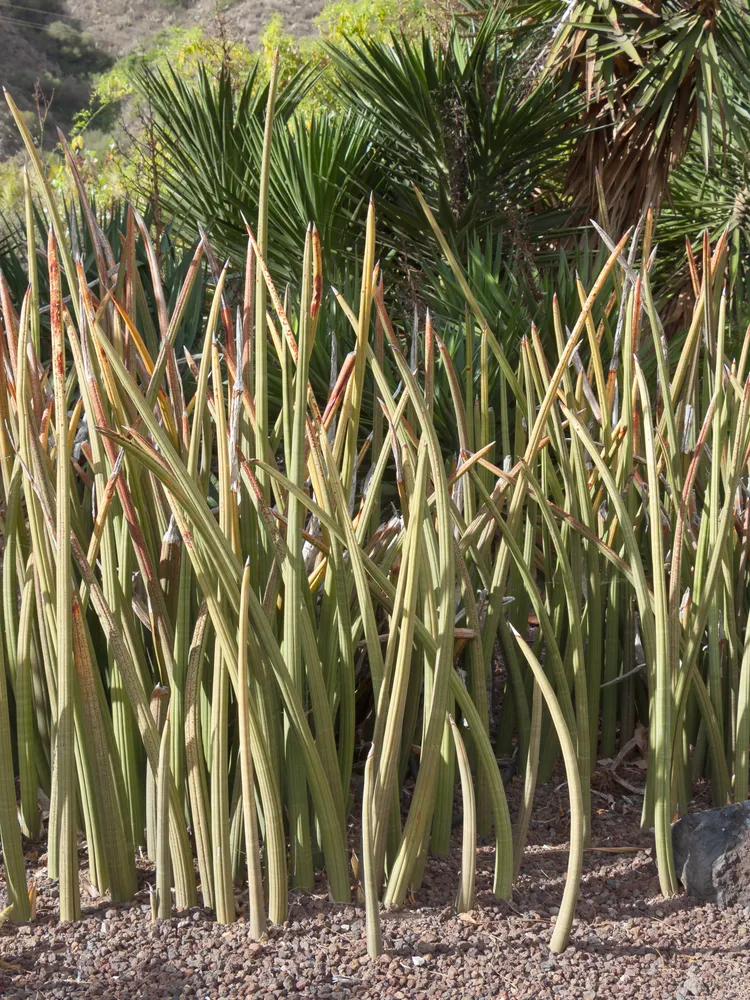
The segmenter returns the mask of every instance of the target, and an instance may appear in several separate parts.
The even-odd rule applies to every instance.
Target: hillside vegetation
[[[3,35],[3,52],[0,64],[0,82],[17,96],[19,107],[27,113],[27,120],[38,130],[47,111],[46,104],[51,101],[46,130],[47,139],[54,134],[53,125],[69,128],[75,115],[89,101],[94,78],[112,64],[113,59],[82,26],[81,22],[69,14],[64,0],[22,0],[18,2],[0,3],[0,25]],[[18,151],[22,145],[7,108],[0,109],[0,162]]]
[[[39,131],[37,103],[49,104],[44,139],[54,147],[56,126],[68,132],[78,113],[88,105],[101,74],[122,59],[131,62],[164,47],[164,41],[170,34],[179,37],[186,33],[194,40],[205,32],[211,37],[221,33],[237,44],[253,50],[265,25],[274,14],[283,18],[288,31],[298,37],[315,31],[314,19],[322,7],[322,0],[309,0],[304,4],[278,2],[273,4],[248,0],[232,2],[166,0],[127,2],[123,0],[8,0],[0,5],[0,24],[3,30],[3,56],[0,65],[0,82],[14,94],[19,107],[28,113],[28,121]],[[0,108],[0,162],[20,149],[20,140],[6,108]]]

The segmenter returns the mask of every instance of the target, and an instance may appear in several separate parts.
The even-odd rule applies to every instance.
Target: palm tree
[[[418,186],[460,258],[480,245],[507,278],[518,264],[524,276],[523,295],[533,295],[538,279],[537,254],[550,252],[557,231],[569,214],[559,195],[580,109],[579,97],[555,96],[553,80],[529,88],[527,73],[528,52],[508,36],[506,15],[493,7],[477,26],[455,21],[442,36],[357,39],[326,49],[331,64],[322,93],[335,93],[335,102],[311,112],[300,102],[315,83],[314,72],[305,69],[279,91],[272,148],[269,197],[270,265],[274,277],[293,284],[300,268],[305,226],[312,219],[321,234],[326,282],[345,290],[350,301],[358,295],[357,251],[362,239],[366,202],[373,191],[377,202],[379,252],[390,257],[389,272],[401,278],[395,312],[405,333],[411,330],[414,306],[424,307],[422,272],[440,264],[441,255],[413,188]],[[239,264],[247,249],[243,218],[255,224],[267,89],[257,65],[239,85],[224,67],[215,78],[203,71],[195,87],[166,74],[148,73],[140,80],[154,111],[160,155],[160,199],[163,213],[197,221],[209,232],[217,251]],[[352,331],[339,309],[323,310],[310,365],[314,386],[327,388],[334,338],[339,359],[351,347]],[[516,326],[502,327],[512,345],[519,343]],[[271,392],[281,393],[271,374]],[[528,316],[520,302],[518,315]]]
[[[571,161],[565,190],[583,213],[596,213],[601,195],[606,203],[613,232],[618,232],[634,222],[650,204],[659,208],[666,194],[670,172],[684,160],[696,133],[705,170],[721,155],[738,128],[733,97],[742,88],[750,46],[747,4],[742,0],[661,0],[649,5],[637,0],[571,0],[555,4],[547,26],[549,34],[542,77],[554,79],[563,93],[576,88],[585,97],[587,133]],[[718,117],[720,132],[714,127]]]
[[[350,40],[347,47],[328,47],[344,101],[369,123],[373,140],[389,177],[387,202],[381,207],[394,249],[409,244],[421,258],[434,255],[432,240],[427,238],[424,214],[412,189],[418,185],[443,231],[463,253],[477,232],[489,226],[506,229],[505,249],[527,254],[539,248],[566,216],[558,198],[566,160],[576,136],[575,121],[580,108],[577,96],[556,96],[549,80],[530,88],[525,73],[527,50],[512,35],[506,9],[491,6],[477,26],[455,19],[443,37]]]

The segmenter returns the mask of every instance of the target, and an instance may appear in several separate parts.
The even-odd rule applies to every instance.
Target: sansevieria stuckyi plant
[[[78,847],[85,837],[91,881],[121,900],[135,892],[135,852],[143,843],[156,861],[155,915],[163,918],[201,898],[223,923],[236,919],[235,882],[247,873],[251,935],[287,916],[289,883],[310,889],[324,872],[332,899],[350,900],[350,848],[360,855],[370,955],[381,951],[380,906],[400,906],[418,890],[431,853],[455,850],[458,909],[471,908],[477,890],[476,837],[491,832],[496,846],[492,892],[509,899],[532,825],[535,788],[562,762],[570,796],[569,875],[551,945],[565,949],[573,924],[582,856],[592,834],[590,784],[597,755],[629,746],[637,720],[650,731],[643,822],[655,828],[661,890],[675,891],[669,822],[689,801],[691,772],[708,775],[720,800],[748,795],[748,558],[749,337],[735,344],[721,287],[727,262],[727,239],[691,255],[697,300],[685,338],[666,348],[654,294],[654,219],[616,241],[601,230],[606,251],[592,282],[576,281],[570,328],[556,299],[511,357],[502,346],[437,220],[421,196],[425,239],[433,238],[465,299],[469,372],[462,369],[432,312],[404,326],[378,259],[378,207],[372,198],[363,214],[358,307],[326,288],[319,225],[300,230],[300,280],[282,292],[269,265],[275,233],[261,199],[259,219],[246,220],[247,259],[222,265],[204,232],[171,299],[149,226],[135,209],[124,213],[119,241],[109,242],[88,207],[79,206],[94,253],[83,260],[19,115],[50,230],[45,250],[38,246],[36,213],[27,212],[30,292],[17,301],[0,278],[0,485],[4,507],[0,703],[0,836],[14,919],[29,912],[20,836],[40,833],[39,791],[50,798],[49,871],[60,883],[60,915],[77,917]],[[317,391],[311,364],[326,322],[323,304],[350,326],[354,349]],[[196,352],[174,350],[202,266],[210,273]],[[523,786],[521,808],[513,830],[498,757],[517,752]],[[446,452],[438,429],[436,384],[445,377],[459,448]],[[272,85],[265,118],[265,186],[274,142]],[[278,408],[269,404],[269,370],[277,370],[281,390]],[[82,204],[86,194],[73,157],[67,158]],[[489,702],[502,666],[502,708]],[[460,849],[453,828],[454,807],[463,809]],[[372,436],[363,415],[371,399],[376,409]]]

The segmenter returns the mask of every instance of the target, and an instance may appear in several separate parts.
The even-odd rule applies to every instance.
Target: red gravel
[[[225,997],[426,1000],[433,997],[473,1000],[597,1000],[710,997],[719,1000],[750,1000],[750,909],[696,906],[683,895],[667,901],[660,897],[650,838],[639,832],[640,797],[620,794],[600,781],[594,797],[592,844],[597,848],[637,848],[630,851],[589,851],[585,857],[583,886],[571,945],[561,957],[548,953],[550,929],[559,905],[567,861],[564,848],[567,821],[565,788],[552,785],[539,788],[526,859],[510,903],[495,901],[490,892],[493,846],[479,848],[476,909],[462,918],[452,912],[460,854],[460,827],[450,857],[429,859],[422,887],[410,907],[383,915],[384,956],[373,963],[366,958],[363,908],[328,903],[323,885],[319,894],[293,895],[287,925],[271,928],[263,943],[251,943],[244,916],[228,928],[220,926],[200,907],[162,923],[152,924],[146,888],[132,904],[114,908],[107,901],[92,900],[79,924],[63,926],[56,921],[56,889],[40,866],[29,868],[38,885],[37,922],[0,928],[0,995],[6,1000],[97,997],[158,1000]],[[509,790],[512,801],[518,796],[520,782],[515,778]]]

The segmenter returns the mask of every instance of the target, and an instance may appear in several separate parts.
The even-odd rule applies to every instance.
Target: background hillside
[[[224,33],[229,39],[253,47],[261,29],[273,13],[282,15],[286,29],[296,35],[311,33],[314,19],[323,6],[322,0],[241,0],[235,3],[212,0],[162,0],[158,2],[118,0],[9,0],[0,3],[0,25],[3,41],[0,51],[0,84],[8,88],[38,131],[39,123],[35,90],[44,110],[45,101],[51,101],[46,122],[46,134],[51,137],[56,124],[68,129],[75,114],[87,105],[94,78],[120,58],[148,50],[160,34],[170,29],[198,27],[213,35]],[[19,149],[19,139],[4,102],[0,110],[0,161]]]

